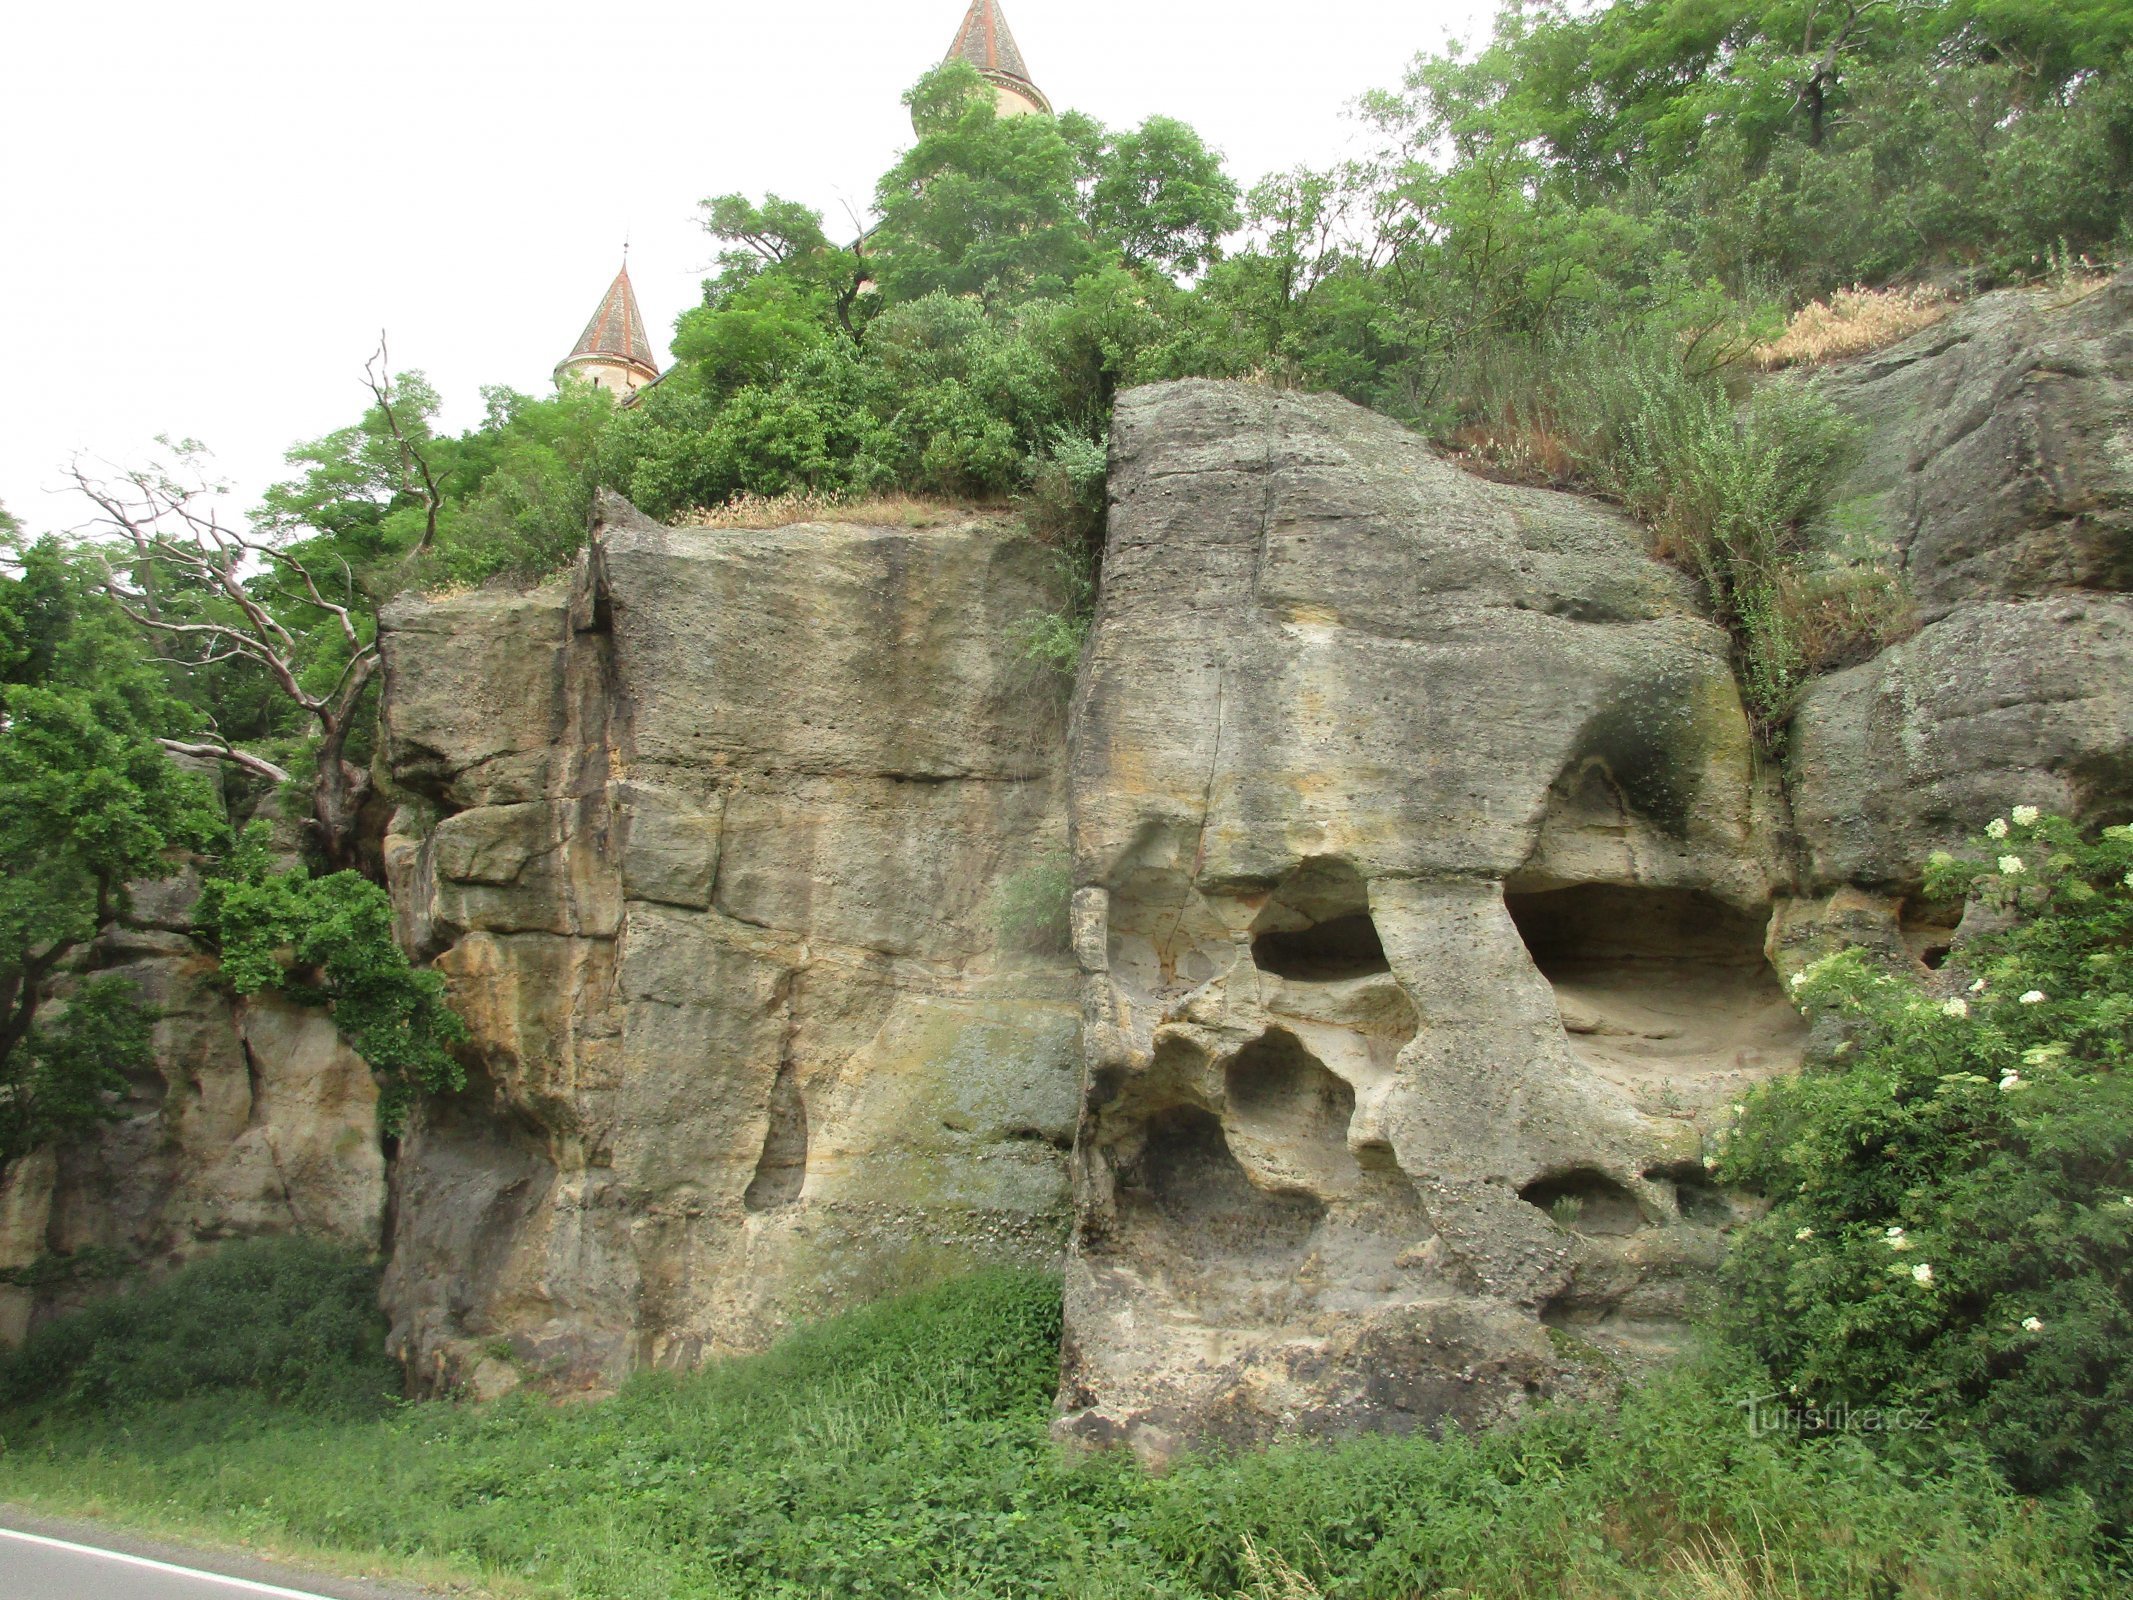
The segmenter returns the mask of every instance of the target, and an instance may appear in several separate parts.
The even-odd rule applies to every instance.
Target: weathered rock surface
[[[1714,1260],[1728,1203],[1701,1182],[1706,1130],[1742,1084],[1796,1061],[1801,1029],[1762,952],[1780,864],[1723,638],[1620,517],[1568,497],[1486,483],[1450,468],[1405,430],[1338,401],[1190,382],[1129,393],[1116,414],[1104,595],[1076,707],[1071,758],[1077,954],[1083,973],[1087,1085],[1076,1155],[1078,1222],[1069,1262],[1063,1432],[1161,1455],[1185,1439],[1489,1422],[1586,1381],[1589,1357],[1665,1347],[1680,1326],[1686,1285]]]
[[[1798,899],[1783,908],[1777,941],[1788,964],[1852,943],[1936,961],[1954,939],[1953,908],[1924,906],[1915,897],[1931,852],[1956,846],[2017,803],[2102,822],[2133,817],[2133,603],[2122,592],[2133,577],[2133,271],[2076,301],[2044,290],[1987,295],[1912,339],[1825,376],[1824,389],[1861,420],[1866,447],[1836,514],[1839,529],[1894,551],[1919,599],[1924,627],[1871,661],[1808,684],[1792,731],[1788,779],[1800,849]]]
[[[225,1239],[294,1233],[329,1238],[369,1253],[381,1247],[386,1165],[376,1126],[377,1088],[369,1067],[348,1048],[328,1014],[272,994],[236,1001],[217,985],[213,959],[200,953],[184,933],[199,883],[188,873],[134,888],[128,923],[106,930],[90,954],[96,968],[132,979],[143,1004],[157,1012],[154,1068],[132,1083],[119,1120],[76,1147],[40,1151],[11,1164],[0,1183],[0,1267],[32,1281],[0,1284],[0,1343],[17,1343],[35,1318],[71,1307],[108,1286],[110,1271],[163,1269]],[[83,1261],[99,1267],[84,1276],[67,1270]]]
[[[1834,520],[1839,533],[1892,547],[1928,622],[1960,607],[1989,601],[2029,599],[2069,589],[2122,591],[2133,578],[2133,270],[2073,303],[2051,291],[2010,290],[1981,297],[1914,338],[1823,375],[1822,390],[1864,424],[1864,454],[1840,492]]]
[[[1017,618],[1058,604],[1051,558],[1009,527],[981,521],[921,530],[816,525],[755,532],[662,529],[609,501],[593,551],[571,586],[396,605],[385,618],[386,722],[393,781],[410,795],[385,851],[406,940],[446,972],[481,1063],[467,1094],[427,1105],[401,1147],[387,1291],[396,1344],[419,1381],[472,1382],[496,1339],[555,1382],[614,1383],[631,1369],[762,1347],[791,1321],[990,1261],[1055,1261],[1069,1217],[1066,1163],[1079,1074],[1073,970],[1066,958],[1003,950],[994,906],[1007,879],[1063,847],[1062,698],[1018,661],[1007,637]]]

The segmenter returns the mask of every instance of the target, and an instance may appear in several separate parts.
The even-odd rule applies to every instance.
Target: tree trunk
[[[347,732],[345,726],[330,733],[318,752],[318,769],[314,786],[311,828],[319,849],[330,871],[360,870],[357,835],[360,815],[371,788],[369,772],[346,761],[343,756]]]

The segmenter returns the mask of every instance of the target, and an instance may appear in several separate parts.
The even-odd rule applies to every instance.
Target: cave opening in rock
[[[1253,925],[1252,958],[1259,970],[1286,979],[1309,982],[1334,982],[1386,973],[1390,966],[1369,909],[1367,884],[1353,866],[1336,860],[1311,860],[1299,867],[1271,896]]]
[[[744,1208],[753,1214],[797,1203],[805,1183],[809,1141],[807,1114],[792,1064],[788,1061],[780,1065],[770,1096],[766,1134],[755,1172],[744,1196]]]
[[[1574,1051],[1600,1074],[1627,1090],[1652,1112],[1674,1115],[1735,1094],[1762,1077],[1797,1066],[1806,1030],[1764,954],[1768,914],[1751,914],[1698,891],[1582,885],[1534,892],[1506,892],[1507,908],[1537,968],[1553,987],[1564,1030]]]
[[[1520,1190],[1520,1198],[1548,1213],[1559,1225],[1587,1235],[1627,1235],[1644,1225],[1641,1207],[1629,1189],[1595,1169],[1579,1168],[1539,1179]]]

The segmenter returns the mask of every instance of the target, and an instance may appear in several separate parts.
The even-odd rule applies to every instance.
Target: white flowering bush
[[[2022,806],[1987,829],[1975,859],[1935,858],[1927,889],[1987,909],[1998,931],[1962,940],[1942,973],[1899,974],[1851,951],[1811,966],[1791,992],[1803,1010],[1842,1018],[1844,1039],[1828,1062],[1754,1094],[1718,1165],[1721,1179],[1774,1197],[1769,1216],[1743,1233],[1728,1264],[1730,1324],[1784,1383],[1818,1406],[1903,1405],[1929,1408],[1948,1432],[1980,1437],[2023,1490],[2085,1489],[2120,1530],[2133,1521],[2133,1123],[2133,863],[2133,828],[2087,837],[2069,823]]]

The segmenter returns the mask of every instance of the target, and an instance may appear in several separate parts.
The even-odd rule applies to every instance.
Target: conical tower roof
[[[604,361],[644,368],[652,378],[659,375],[659,366],[625,264],[607,290],[571,354],[558,369],[589,361]]]
[[[974,0],[945,59],[963,59],[977,68],[989,81],[1021,94],[1049,113],[1049,101],[1034,83],[997,0]]]

